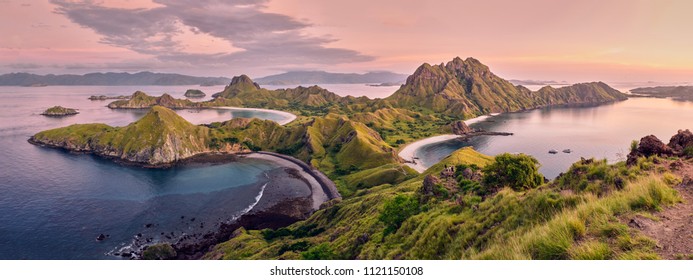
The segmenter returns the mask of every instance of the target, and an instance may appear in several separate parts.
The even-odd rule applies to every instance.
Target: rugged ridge
[[[457,117],[468,118],[489,113],[510,112],[547,106],[585,104],[597,104],[627,99],[626,95],[601,82],[580,84],[556,89],[549,87],[543,88],[537,92],[533,92],[522,86],[516,86],[492,73],[488,67],[477,60],[473,58],[462,59],[458,57],[445,64],[431,65],[426,63],[419,67],[412,75],[408,77],[405,85],[392,95],[385,99],[396,106],[409,108],[419,106],[429,109],[435,112]]]
[[[181,99],[176,99],[166,93],[159,97],[150,96],[141,91],[136,91],[128,100],[119,100],[109,103],[108,107],[112,109],[143,109],[150,108],[154,106],[161,106],[174,109],[203,108],[203,104]]]

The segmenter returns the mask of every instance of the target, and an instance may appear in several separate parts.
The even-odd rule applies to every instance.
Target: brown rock
[[[670,155],[674,154],[672,149],[666,145],[654,135],[649,135],[642,138],[641,139],[637,148],[628,155],[627,164],[631,165],[636,163],[638,157],[647,157],[653,155]]]
[[[693,134],[690,130],[686,129],[687,130],[678,130],[677,134],[671,137],[670,141],[668,145],[673,151],[680,154],[687,147],[693,145]]]
[[[435,186],[440,183],[440,179],[432,175],[428,175],[424,178],[423,185],[421,191],[424,194],[432,194]]]
[[[456,121],[451,124],[452,132],[454,134],[459,135],[463,135],[469,133],[473,131],[464,121]]]

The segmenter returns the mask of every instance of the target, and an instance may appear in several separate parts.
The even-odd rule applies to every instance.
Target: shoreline
[[[411,143],[405,146],[397,155],[402,158],[406,161],[406,165],[410,167],[420,173],[423,173],[427,168],[421,164],[420,160],[414,159],[415,153],[422,147],[427,145],[450,140],[453,139],[464,137],[463,135],[446,134],[425,138]]]
[[[251,108],[237,107],[225,106],[222,106],[218,107],[211,107],[209,108],[218,109],[225,109],[243,111],[265,112],[270,113],[274,113],[282,116],[286,118],[285,119],[280,121],[276,121],[277,123],[281,125],[285,125],[295,120],[297,117],[296,115],[285,111],[276,110],[259,108]]]
[[[307,180],[311,188],[311,198],[313,202],[313,206],[314,210],[318,210],[322,204],[333,199],[341,198],[341,196],[338,192],[334,183],[328,179],[325,175],[299,160],[289,156],[268,152],[260,151],[242,155],[239,157],[244,158],[259,159],[272,162],[282,167],[291,168],[298,170],[300,175]]]

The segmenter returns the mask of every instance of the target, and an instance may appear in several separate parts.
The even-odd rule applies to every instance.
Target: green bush
[[[328,243],[322,243],[318,245],[313,247],[312,247],[306,251],[301,254],[302,258],[306,260],[333,260],[338,258]]]
[[[411,196],[401,194],[396,196],[392,199],[384,203],[384,207],[378,219],[385,224],[386,228],[384,234],[385,235],[395,232],[407,218],[418,213],[420,209],[418,198]]]
[[[639,143],[640,142],[636,140],[632,140],[631,144],[630,145],[630,151],[631,153],[637,150]]]
[[[509,187],[516,191],[531,189],[536,187],[543,183],[543,175],[538,171],[539,165],[538,161],[534,158],[528,155],[522,154],[515,155],[506,153],[495,156],[495,161],[491,164],[486,166],[483,170],[483,184],[492,190],[499,189],[505,187]]]

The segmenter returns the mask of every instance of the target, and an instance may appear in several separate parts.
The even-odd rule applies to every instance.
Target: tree
[[[483,183],[487,188],[498,189],[505,187],[509,187],[516,191],[524,190],[534,188],[543,183],[544,179],[543,175],[538,171],[539,165],[538,161],[534,158],[528,155],[522,154],[513,155],[508,153],[497,155],[494,162],[483,169]]]

